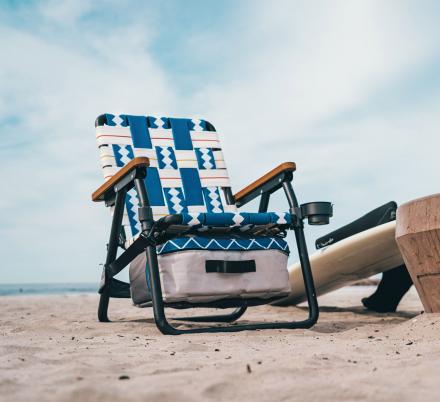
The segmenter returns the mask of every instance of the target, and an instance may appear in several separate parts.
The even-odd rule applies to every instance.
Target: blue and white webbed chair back
[[[157,246],[157,250],[164,301],[172,302],[185,301],[207,301],[231,297],[259,297],[266,298],[285,295],[290,291],[287,271],[288,245],[281,237],[264,236],[251,238],[232,236],[209,237],[203,234],[203,226],[243,226],[255,223],[288,223],[289,214],[251,214],[239,213],[232,199],[225,196],[231,187],[218,135],[213,125],[204,120],[106,114],[98,117],[96,124],[96,135],[104,177],[108,179],[135,157],[148,157],[150,161],[145,180],[148,197],[155,221],[168,215],[179,214],[183,216],[183,224],[200,227],[200,234],[181,236]],[[141,253],[130,265],[130,280],[132,297],[136,305],[149,301],[150,297],[145,253]],[[246,275],[224,275],[217,273],[206,274],[206,260],[229,260],[256,260],[256,270]],[[127,247],[140,235],[141,228],[137,215],[138,201],[136,192],[133,188],[127,193],[123,222]]]
[[[237,212],[236,204],[228,204],[223,189],[231,187],[217,132],[209,122],[201,120],[164,118],[105,114],[105,121],[101,119],[96,127],[96,135],[104,177],[108,179],[135,157],[149,157],[151,166],[147,168],[146,187],[154,219],[157,220],[169,214],[187,214],[197,219],[198,213],[212,213]],[[127,238],[127,246],[140,234],[140,224],[137,218],[137,209],[138,201],[136,193],[133,189],[128,192],[126,199],[126,206],[123,223]]]

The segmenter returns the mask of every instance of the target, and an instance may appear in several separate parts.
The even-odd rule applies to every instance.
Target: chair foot
[[[247,305],[245,305],[238,308],[233,312],[229,314],[221,315],[202,316],[186,317],[181,317],[173,318],[173,320],[193,322],[233,322],[237,320],[244,314],[247,309]]]
[[[108,312],[109,300],[110,298],[107,289],[104,289],[100,296],[99,304],[98,309],[98,320],[101,322],[110,322],[109,318],[108,317]]]
[[[156,320],[156,325],[161,332],[166,335],[179,335],[184,334],[207,333],[236,332],[253,330],[274,329],[307,329],[312,327],[316,322],[319,316],[310,316],[306,320],[295,322],[264,323],[223,326],[202,327],[186,329],[179,329],[169,324],[164,316]]]

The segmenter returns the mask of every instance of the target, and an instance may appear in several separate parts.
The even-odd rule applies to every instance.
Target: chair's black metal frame
[[[295,234],[309,308],[308,317],[301,321],[240,324],[179,329],[169,323],[165,313],[165,307],[182,308],[204,307],[227,308],[236,308],[232,313],[212,316],[180,317],[172,319],[190,322],[210,322],[231,323],[239,319],[245,312],[247,307],[275,301],[279,298],[265,299],[250,298],[246,299],[227,299],[206,303],[167,303],[163,301],[156,248],[156,246],[170,238],[166,228],[179,222],[179,215],[171,215],[160,221],[154,221],[148,198],[144,179],[147,173],[146,166],[136,166],[105,192],[104,197],[107,206],[114,206],[114,210],[101,288],[98,315],[99,321],[108,322],[108,309],[110,297],[130,297],[129,285],[113,278],[140,253],[146,252],[153,308],[156,325],[162,333],[174,335],[188,333],[215,332],[233,332],[245,330],[311,328],[317,321],[319,316],[319,311],[304,233],[303,219],[307,217],[310,223],[312,214],[322,214],[323,220],[311,223],[327,223],[332,210],[331,203],[313,203],[311,210],[299,205],[291,183],[293,178],[292,171],[282,171],[270,180],[259,186],[236,202],[230,188],[224,188],[226,201],[231,204],[235,203],[239,208],[260,195],[259,212],[266,212],[271,194],[282,188],[286,196],[292,220],[291,228]],[[127,249],[123,246],[120,236],[122,223],[125,195],[134,186],[139,199],[139,218],[143,232]],[[117,257],[118,247],[124,248],[123,252]]]

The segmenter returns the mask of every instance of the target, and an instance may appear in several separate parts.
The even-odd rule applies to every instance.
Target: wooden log
[[[397,211],[396,234],[396,240],[401,253],[423,304],[426,313],[436,312],[440,312],[440,194],[434,195],[414,200],[400,206]]]

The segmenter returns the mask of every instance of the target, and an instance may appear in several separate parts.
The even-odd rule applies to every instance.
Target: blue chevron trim
[[[170,240],[168,241],[158,247],[157,252],[160,255],[181,251],[196,250],[248,251],[253,250],[279,250],[289,255],[289,248],[287,242],[280,238],[265,237],[251,238],[220,238],[198,237],[183,237]]]

